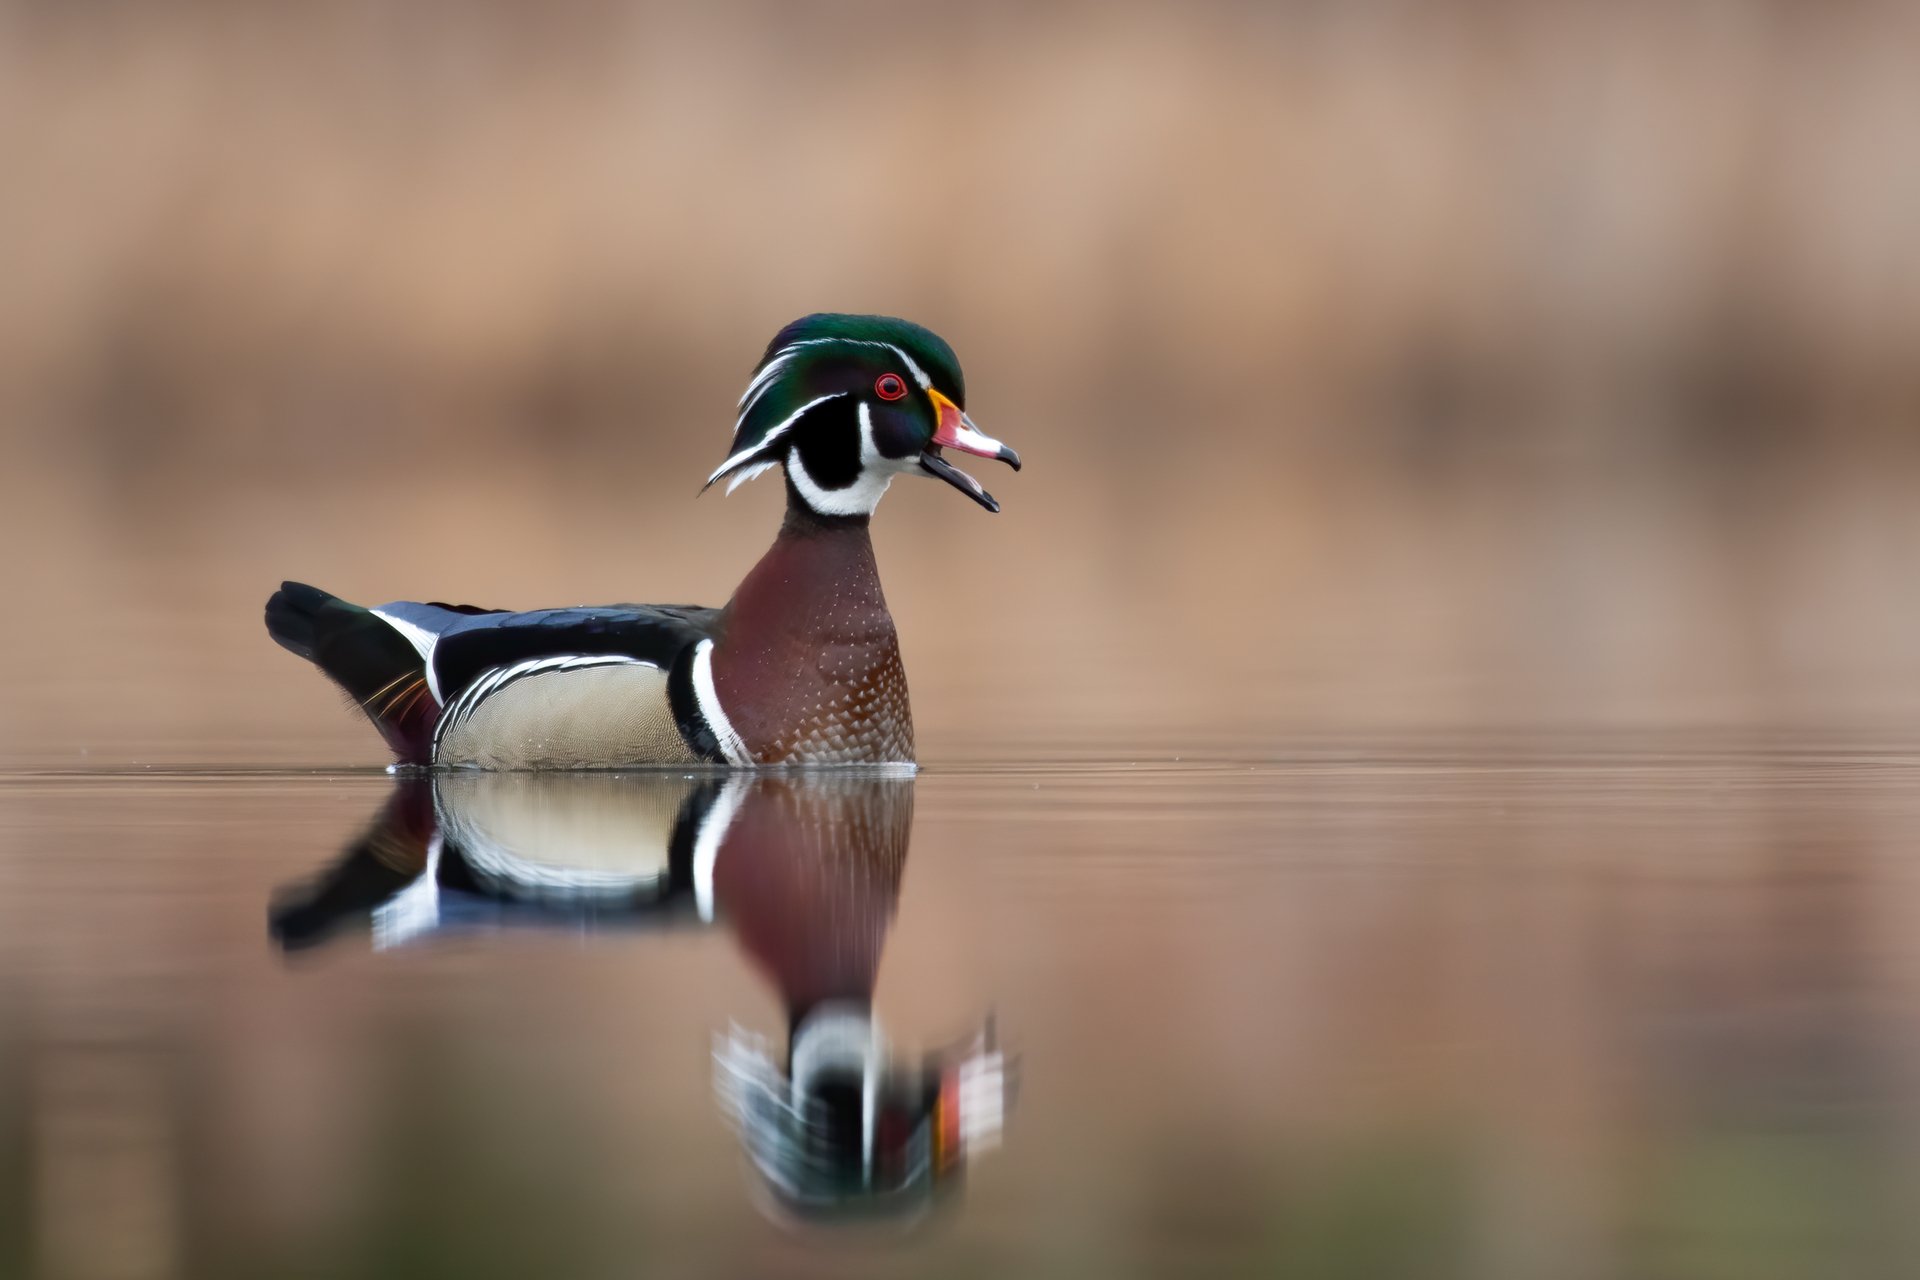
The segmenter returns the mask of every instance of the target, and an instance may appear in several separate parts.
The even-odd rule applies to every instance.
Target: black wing
[[[439,634],[432,658],[438,688],[448,700],[487,670],[531,659],[577,655],[618,655],[632,657],[670,670],[686,648],[716,635],[720,610],[693,606],[613,605],[513,613],[479,613],[462,618]]]

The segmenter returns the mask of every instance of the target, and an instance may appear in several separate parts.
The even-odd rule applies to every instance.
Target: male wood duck
[[[1021,466],[1016,452],[979,431],[966,413],[963,374],[950,345],[922,326],[887,317],[817,313],[786,326],[770,343],[741,398],[730,455],[706,480],[734,487],[777,466],[784,470],[788,508],[775,542],[722,607],[620,605],[509,612],[435,603],[394,602],[368,610],[303,584],[288,582],[266,604],[266,626],[277,643],[315,663],[365,710],[401,764],[496,769],[553,769],[705,763],[734,766],[913,762],[914,730],[895,628],[882,593],[869,534],[870,516],[896,475],[939,477],[994,513],[1000,507],[978,482],[945,460],[946,448]]]

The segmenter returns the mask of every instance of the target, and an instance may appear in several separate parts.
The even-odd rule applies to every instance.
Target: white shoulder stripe
[[[714,916],[714,876],[721,845],[741,805],[750,782],[748,778],[736,775],[726,781],[705,815],[697,835],[692,858],[692,877],[698,915],[703,922],[710,922]]]
[[[421,626],[378,609],[369,611],[397,631],[416,649],[423,661],[428,688],[437,703],[443,703],[432,658],[439,638]]]
[[[712,653],[714,642],[710,639],[702,639],[696,648],[693,661],[692,674],[697,705],[728,764],[736,766],[750,765],[754,762],[726,714],[719,700],[712,670]]]

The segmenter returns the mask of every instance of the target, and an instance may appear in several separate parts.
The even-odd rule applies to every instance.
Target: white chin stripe
[[[796,489],[810,508],[818,514],[830,516],[848,516],[871,515],[893,479],[890,474],[865,472],[851,485],[844,489],[830,490],[820,487],[807,473],[796,451],[788,454],[787,469]]]
[[[423,660],[428,688],[436,703],[443,703],[433,663],[433,655],[438,637],[416,624],[374,608],[370,612],[393,628],[413,646]]]
[[[736,767],[755,763],[720,703],[712,671],[712,653],[714,642],[709,638],[699,642],[694,655],[692,673],[696,704],[727,763]]]
[[[871,515],[886,492],[896,471],[879,453],[874,438],[869,404],[863,400],[859,405],[861,471],[852,484],[840,489],[824,489],[808,473],[797,449],[789,449],[786,460],[787,474],[807,505],[818,514],[832,516]]]

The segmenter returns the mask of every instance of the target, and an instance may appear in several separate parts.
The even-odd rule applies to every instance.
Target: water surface
[[[735,795],[714,778],[597,778],[434,801],[374,772],[12,773],[0,789],[0,1273],[56,1277],[813,1275],[1896,1276],[1920,1264],[1909,1205],[1920,1167],[1919,761],[1888,743],[1485,738],[1193,757],[930,767],[917,779],[761,784]],[[780,1118],[790,1045],[821,1010],[822,1097]],[[966,1143],[954,1118],[962,1077],[974,1091]],[[948,1139],[927,1144],[944,1095]],[[855,1083],[872,1058],[873,1102]]]

